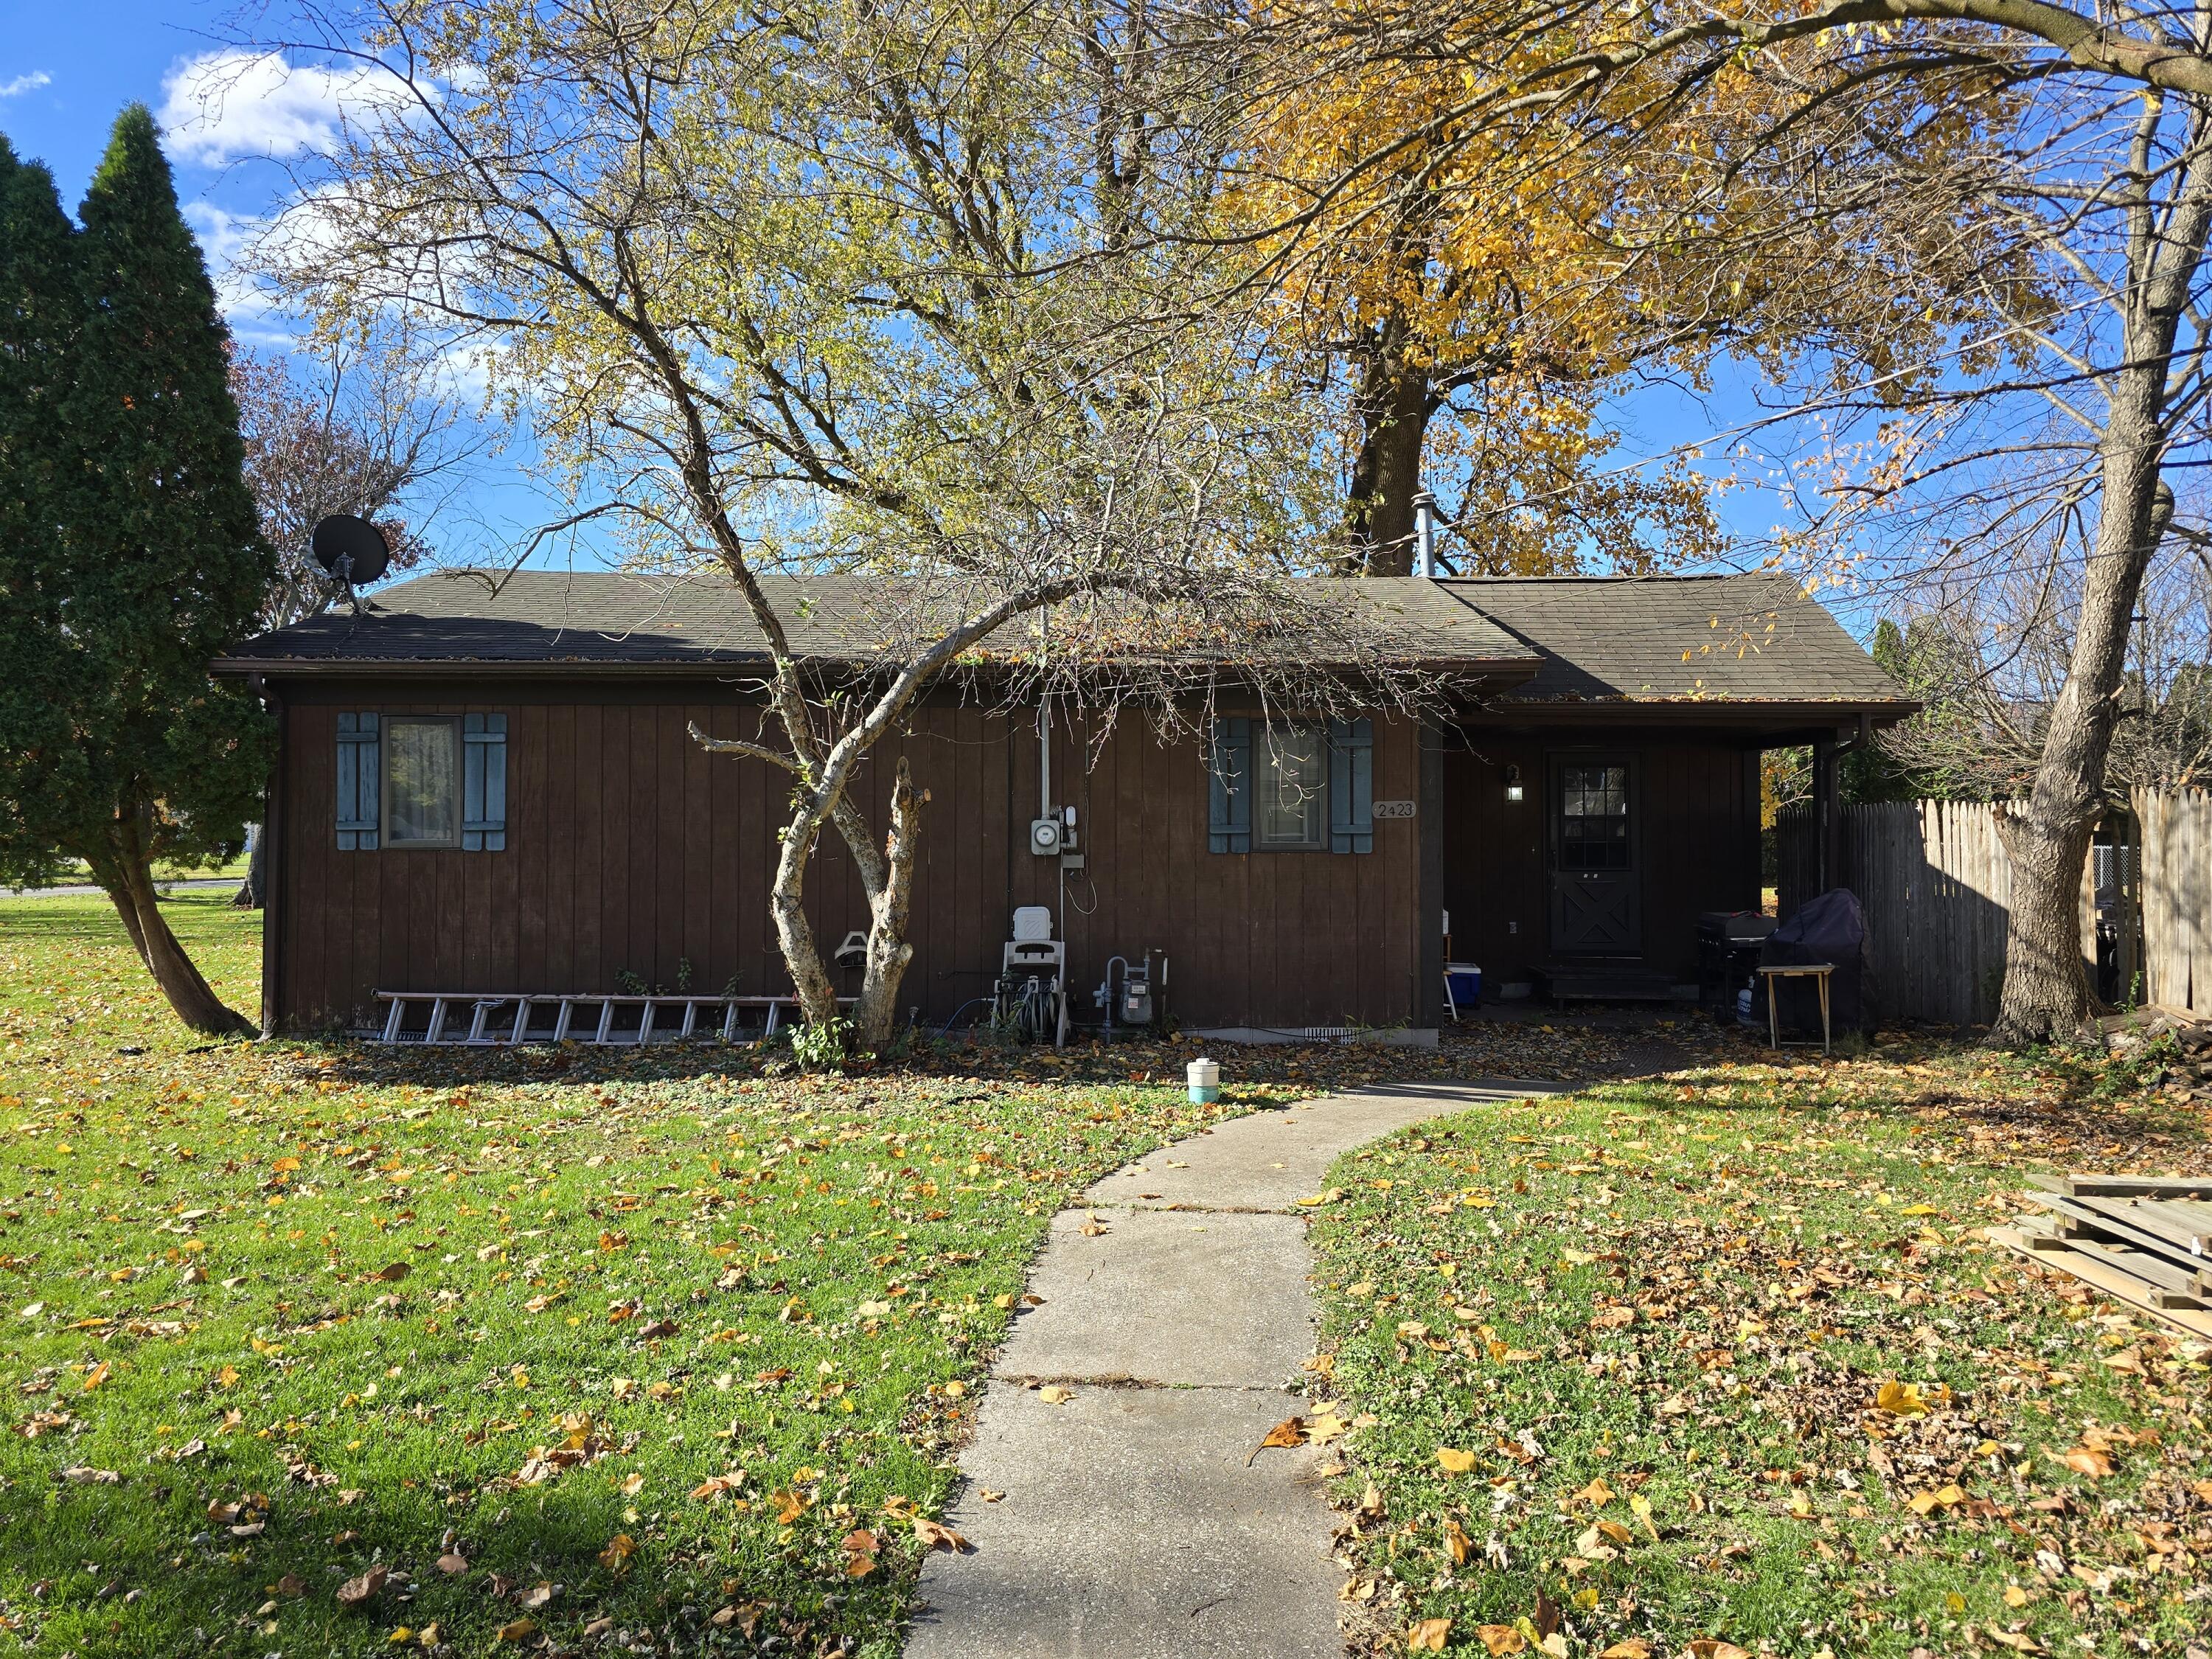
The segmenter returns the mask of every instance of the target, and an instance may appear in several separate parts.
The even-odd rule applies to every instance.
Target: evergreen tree
[[[237,412],[226,382],[228,343],[198,248],[182,218],[149,112],[137,105],[124,111],[71,233],[43,171],[8,161],[0,239],[0,325],[22,336],[1,392],[0,441],[34,455],[27,483],[7,485],[0,596],[0,872],[21,879],[50,875],[60,856],[82,858],[115,905],[137,949],[180,1019],[209,1034],[251,1032],[252,1024],[218,1000],[173,934],[160,910],[150,872],[156,860],[218,858],[234,847],[258,807],[273,746],[273,724],[243,690],[210,679],[208,661],[251,630],[275,570],[243,475]]]

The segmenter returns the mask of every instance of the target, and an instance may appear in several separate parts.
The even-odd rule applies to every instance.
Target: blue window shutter
[[[463,851],[504,851],[506,823],[507,715],[472,714],[464,716],[464,785]]]
[[[1372,732],[1369,719],[1331,721],[1329,801],[1332,853],[1364,854],[1371,852],[1373,838],[1371,795]]]
[[[341,713],[337,715],[336,829],[339,850],[375,850],[379,845],[380,787],[380,726],[379,715],[372,713]]]
[[[1209,763],[1209,851],[1215,853],[1249,853],[1251,846],[1252,773],[1250,720],[1240,717],[1214,721]]]

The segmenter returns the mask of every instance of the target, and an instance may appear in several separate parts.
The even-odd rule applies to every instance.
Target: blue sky
[[[54,170],[65,204],[74,210],[97,162],[115,112],[132,100],[146,102],[164,122],[184,207],[217,270],[244,227],[281,201],[285,179],[264,156],[312,144],[340,88],[317,70],[246,76],[222,100],[220,117],[210,121],[192,95],[195,82],[224,50],[220,27],[235,0],[0,0],[0,127],[20,155],[43,160]],[[429,529],[443,556],[496,560],[533,525],[552,515],[520,470],[523,454],[513,447],[480,468],[467,496]],[[1621,410],[1628,454],[1642,457],[1705,439],[1753,416],[1755,405],[1747,387],[1725,385],[1712,398],[1662,388],[1639,394]],[[1728,523],[1750,545],[1770,533],[1784,509],[1773,495],[1755,489],[1734,492],[1722,504]],[[232,328],[244,343],[261,349],[282,349],[287,325],[248,302],[231,307]]]
[[[20,156],[43,161],[52,169],[65,206],[74,212],[98,163],[116,113],[131,101],[145,102],[162,123],[182,204],[220,284],[223,261],[249,224],[283,202],[286,182],[281,171],[264,158],[311,144],[329,118],[337,87],[317,71],[245,76],[222,100],[219,118],[210,118],[193,91],[222,59],[222,23],[236,11],[235,0],[0,0],[0,129]],[[520,470],[521,453],[512,446],[480,465],[464,498],[448,503],[426,530],[445,559],[494,562],[550,513]],[[252,349],[283,351],[290,337],[290,325],[233,291],[227,295],[233,334]]]

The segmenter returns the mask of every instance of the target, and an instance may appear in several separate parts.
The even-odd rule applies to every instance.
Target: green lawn
[[[1335,1486],[1348,1508],[1356,1583],[1392,1651],[1531,1652],[1549,1634],[1556,1653],[1867,1655],[2203,1653],[2212,1638],[2212,1433],[2207,1432],[2207,1347],[1986,1243],[1981,1231],[2016,1212],[2023,1171],[2038,1166],[2197,1172],[2212,1167],[2198,1120],[2138,1089],[2156,1070],[1892,1043],[1863,1060],[1791,1069],[1736,1064],[1450,1118],[1346,1158],[1316,1231],[1338,1415],[1352,1422]]]
[[[612,1630],[649,1652],[894,1653],[920,1548],[912,1519],[939,1512],[981,1351],[997,1340],[1047,1218],[1093,1178],[1139,1152],[1287,1089],[1245,1091],[1208,1113],[1161,1085],[970,1077],[954,1061],[835,1080],[759,1075],[749,1054],[489,1054],[195,1042],[167,1017],[101,901],[0,901],[0,1248],[8,1341],[0,1359],[0,1623],[37,1653],[324,1655],[389,1651],[394,1638],[463,1654]],[[234,1005],[252,1006],[257,918],[211,895],[173,902],[176,929]]]

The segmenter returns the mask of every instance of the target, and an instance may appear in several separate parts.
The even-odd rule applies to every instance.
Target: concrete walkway
[[[950,1524],[974,1545],[973,1553],[931,1557],[906,1659],[1341,1659],[1338,1593],[1344,1577],[1329,1558],[1330,1521],[1312,1448],[1252,1453],[1269,1428],[1309,1403],[1285,1389],[1316,1344],[1304,1197],[1315,1194],[1334,1158],[1370,1138],[1486,1100],[1526,1098],[1560,1085],[1509,1083],[1381,1089],[1253,1114],[1152,1154],[1091,1188],[1089,1207],[1059,1214],[1030,1283],[1043,1304],[1020,1316],[991,1373]],[[1047,1403],[1037,1383],[1072,1389],[1063,1404]]]

